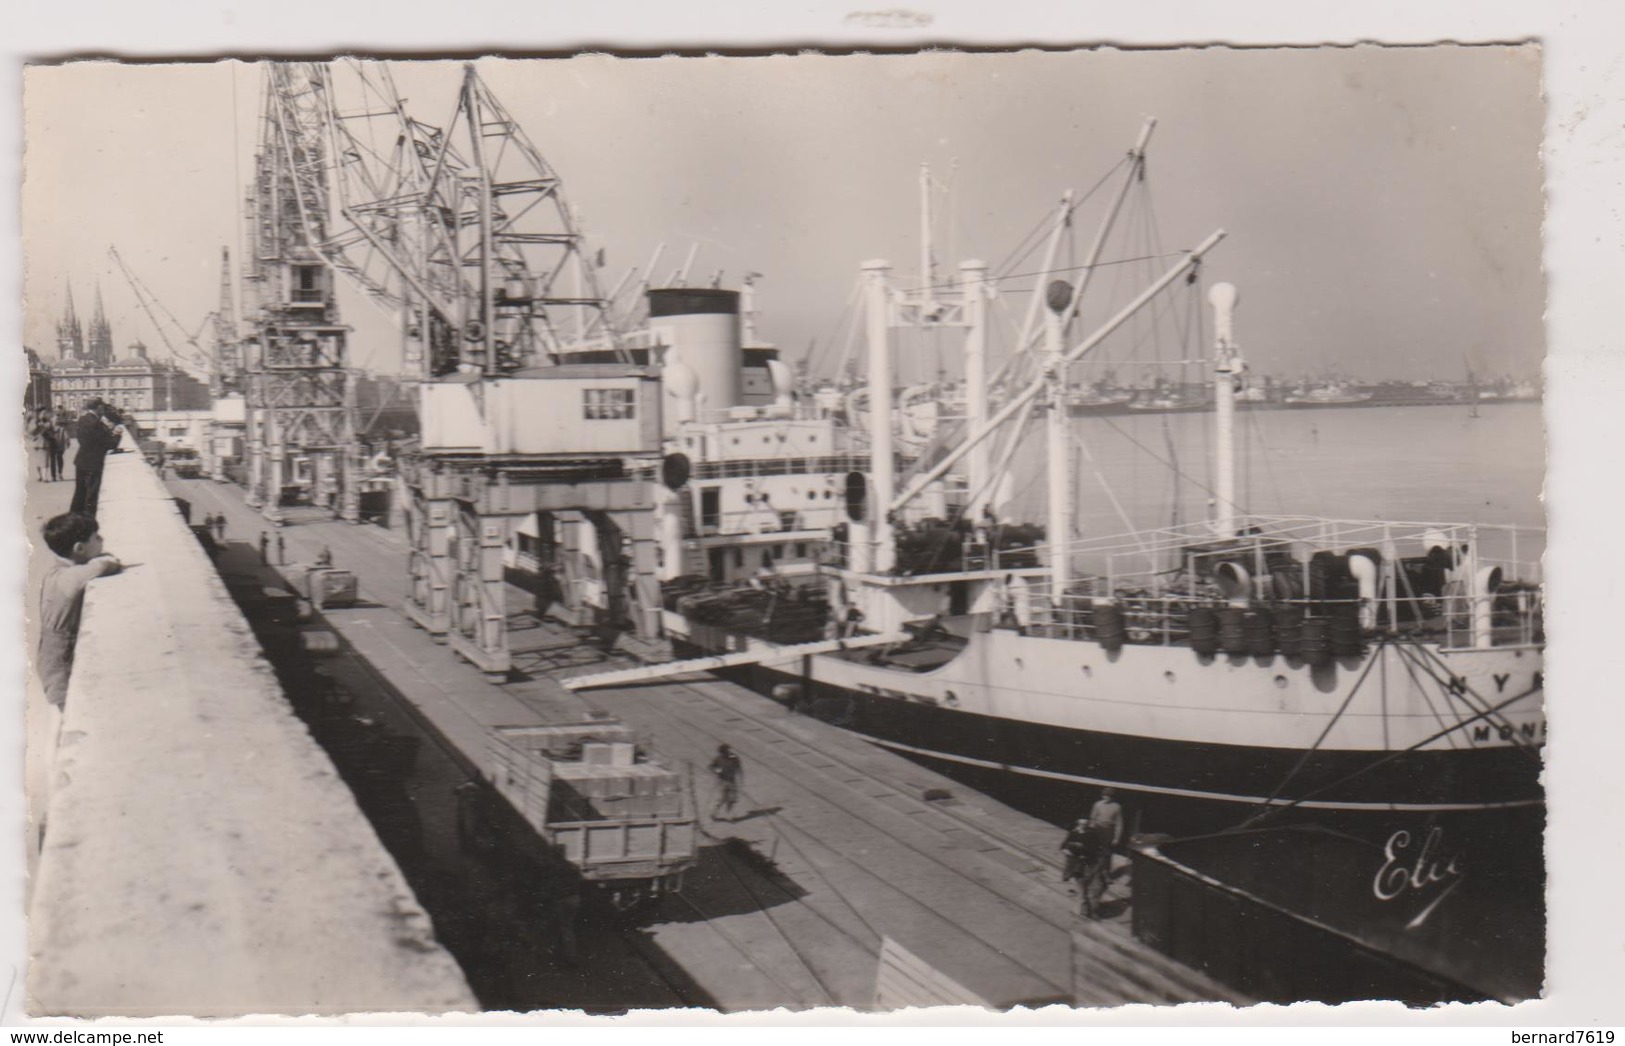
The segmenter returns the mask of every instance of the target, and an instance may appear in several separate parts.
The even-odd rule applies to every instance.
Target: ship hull
[[[1118,788],[1144,831],[1179,835],[1227,829],[1269,811],[1269,821],[1302,820],[1338,827],[1360,827],[1362,837],[1421,822],[1505,824],[1512,813],[1539,816],[1543,807],[1538,746],[1544,727],[1536,656],[1513,658],[1522,677],[1513,682],[1502,658],[1450,665],[1472,692],[1480,679],[1504,679],[1513,698],[1502,700],[1493,717],[1455,712],[1455,728],[1438,738],[1438,717],[1402,714],[1408,705],[1444,704],[1443,696],[1361,688],[1362,666],[1353,659],[1327,673],[1288,665],[1286,658],[1199,661],[1189,649],[1140,647],[1094,665],[1094,680],[1067,693],[1024,694],[1009,682],[1021,669],[999,667],[1020,660],[1040,679],[1061,680],[1060,666],[1037,664],[1047,654],[1074,659],[1098,646],[1009,635],[972,638],[970,650],[934,671],[890,670],[854,657],[816,656],[786,667],[753,666],[731,670],[734,680],[943,770],[982,789],[1018,796],[1020,807],[1059,822],[1073,818],[1107,786]],[[1212,670],[1212,681],[1193,678],[1175,702],[1155,696],[1167,673]],[[1320,706],[1320,713],[1285,711],[1298,699]],[[1025,700],[1026,715],[990,714],[1011,707]],[[983,687],[964,685],[970,675],[1000,681]],[[1376,706],[1392,713],[1380,727],[1371,723]],[[1401,674],[1387,665],[1370,676]],[[684,653],[709,652],[688,644]],[[1190,706],[1208,703],[1207,715]]]

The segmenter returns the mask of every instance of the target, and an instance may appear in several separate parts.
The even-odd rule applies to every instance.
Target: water
[[[1475,419],[1465,406],[1384,407],[1238,411],[1236,430],[1238,503],[1253,514],[1518,526],[1518,559],[1532,563],[1544,549],[1544,512],[1540,497],[1544,478],[1545,446],[1540,403],[1498,403],[1483,405]],[[1088,416],[1072,418],[1076,536],[1087,538],[1210,518],[1214,434],[1212,413]],[[1017,455],[1013,519],[1043,521],[1046,502],[1042,428],[1030,425],[1026,439],[1031,452]]]

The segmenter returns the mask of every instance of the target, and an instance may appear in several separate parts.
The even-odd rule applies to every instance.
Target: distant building
[[[92,365],[111,366],[114,362],[114,353],[111,329],[105,316],[101,294],[98,286],[96,292],[95,312],[86,333],[85,356]]]
[[[132,409],[128,415],[128,420],[134,423],[140,437],[161,441],[167,449],[184,448],[198,451],[201,457],[209,448],[209,432],[214,419],[214,411],[206,409],[176,411]]]
[[[173,364],[149,359],[145,345],[138,342],[130,347],[129,355],[107,366],[84,361],[64,362],[53,368],[51,388],[52,402],[59,408],[78,410],[90,399],[98,398],[123,411],[167,411],[208,409],[212,403],[207,385]]]
[[[82,326],[77,316],[70,283],[67,287],[67,296],[64,314],[57,324],[57,359],[65,363],[76,363],[84,359],[84,339]]]
[[[114,358],[112,335],[109,322],[106,318],[99,286],[96,292],[95,311],[87,333],[77,315],[70,283],[67,288],[67,299],[64,313],[57,325],[57,358],[63,364],[106,367],[112,365]]]
[[[216,480],[242,482],[247,478],[243,470],[246,430],[246,404],[243,395],[235,393],[217,398],[213,403],[212,420],[208,427],[206,445],[201,449],[204,467],[209,475]]]
[[[26,409],[54,406],[52,395],[52,373],[35,351],[24,347],[28,371],[24,397],[24,405]]]

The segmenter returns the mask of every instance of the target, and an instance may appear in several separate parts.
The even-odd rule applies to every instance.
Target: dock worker
[[[734,820],[733,811],[738,799],[743,779],[743,766],[739,757],[728,744],[722,743],[708,768],[719,779],[721,790],[711,813],[712,820],[722,820],[721,814],[726,812],[730,821]]]
[[[279,532],[276,537],[276,543],[279,565],[286,565],[286,556],[285,539],[283,534]]]
[[[333,557],[330,548],[324,544],[316,559],[316,566],[326,568],[333,566]]]
[[[1122,806],[1117,802],[1115,788],[1105,787],[1102,791],[1101,796],[1091,808],[1088,819],[1090,824],[1101,829],[1111,849],[1116,850],[1121,847],[1125,827]]]
[[[1066,856],[1063,871],[1063,881],[1076,880],[1081,897],[1080,914],[1089,919],[1099,918],[1101,905],[1109,879],[1111,851],[1109,831],[1103,826],[1092,823],[1090,817],[1080,817],[1067,835],[1061,847]]]
[[[262,530],[259,541],[259,549],[262,562],[269,564],[268,556],[269,542],[269,536],[267,532]]]
[[[225,539],[227,521],[223,512],[215,515],[214,523],[215,527],[217,541],[223,544]]]

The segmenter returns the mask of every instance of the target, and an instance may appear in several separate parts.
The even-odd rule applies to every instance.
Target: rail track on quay
[[[1043,847],[1002,830],[955,797],[960,789],[956,784],[947,798],[926,798],[923,786],[907,778],[936,778],[900,761],[901,775],[846,760],[828,746],[815,748],[783,726],[800,720],[767,699],[720,680],[660,682],[622,689],[621,694],[674,696],[688,710],[715,709],[715,721],[678,715],[658,699],[648,704],[663,720],[654,728],[662,737],[680,733],[710,745],[729,743],[747,759],[748,773],[794,778],[803,793],[838,808],[841,814],[929,862],[936,874],[971,883],[997,897],[1009,920],[1029,920],[1071,940],[1075,949],[1071,984],[1059,983],[1054,971],[1023,963],[1025,969],[1080,1005],[1108,1006],[1133,1002],[1248,1001],[1206,978],[1133,942],[1124,923],[1109,926],[1084,922],[1076,915],[1077,897],[1060,878],[1060,828]],[[771,834],[757,843],[777,855],[779,845],[799,864],[817,871],[813,853],[846,864],[880,885],[885,880],[823,834],[808,832],[773,811],[764,817]],[[962,935],[965,945],[1014,962],[1001,942],[964,928],[952,917],[893,887],[894,903],[916,906]],[[944,855],[969,850],[983,858],[987,874],[978,874]],[[1124,906],[1126,868],[1120,861],[1108,899]],[[877,955],[882,936],[865,921],[868,937],[851,936]],[[830,878],[820,875],[834,901],[861,915]],[[997,874],[1010,868],[1010,857],[1030,863],[1030,870],[1018,877]],[[899,830],[898,816],[909,820],[918,831]],[[742,706],[751,702],[766,706],[758,713]],[[603,700],[616,692],[593,692]],[[742,797],[752,800],[749,783]]]
[[[1007,983],[1022,983],[1026,1001],[1066,1001],[1085,1006],[1245,999],[1134,941],[1122,917],[1110,924],[1084,923],[1059,876],[1061,830],[1020,817],[1017,831],[996,820],[1004,808],[866,741],[727,682],[685,678],[591,693],[584,703],[615,716],[656,741],[665,760],[701,778],[711,751],[725,741],[740,751],[748,767],[739,819],[730,823],[703,819],[701,859],[685,886],[639,924],[585,909],[580,966],[557,961],[549,916],[501,898],[484,914],[456,885],[484,874],[449,849],[455,839],[453,786],[479,773],[476,762],[391,683],[389,672],[413,671],[454,703],[465,688],[495,687],[542,722],[558,713],[557,676],[633,664],[585,643],[579,632],[513,615],[516,675],[504,684],[487,684],[472,667],[426,666],[453,655],[400,625],[405,582],[398,539],[372,528],[311,520],[284,528],[290,561],[310,560],[323,545],[360,577],[368,608],[329,610],[325,617],[343,643],[330,674],[336,685],[370,689],[394,708],[395,727],[419,733],[434,769],[410,790],[435,856],[431,861],[404,845],[396,859],[426,866],[414,880],[447,941],[490,1008],[584,1007],[601,1011],[643,1007],[696,1006],[729,1009],[873,1005],[876,963],[884,940],[930,940],[969,968],[1002,970]],[[171,486],[203,509],[225,510],[248,555],[262,523],[227,486],[185,480]],[[385,622],[390,626],[363,636],[376,649],[363,653],[351,639],[356,621]],[[702,788],[697,796],[704,814],[710,790]]]

